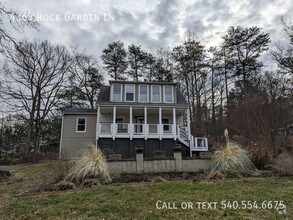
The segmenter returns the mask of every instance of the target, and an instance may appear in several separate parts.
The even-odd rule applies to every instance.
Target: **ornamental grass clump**
[[[215,152],[213,156],[212,157],[212,167],[213,171],[226,172],[236,171],[239,172],[247,172],[255,169],[255,168],[248,155],[247,151],[242,148],[241,147],[241,146],[236,143],[229,141],[227,128],[224,133],[225,139],[225,145]]]
[[[80,158],[77,160],[75,164],[71,169],[65,179],[73,182],[80,183],[84,181],[86,179],[97,179],[101,182],[111,182],[111,179],[109,173],[108,166],[106,162],[106,159],[104,155],[100,149],[93,145],[88,145],[83,148],[80,154]]]

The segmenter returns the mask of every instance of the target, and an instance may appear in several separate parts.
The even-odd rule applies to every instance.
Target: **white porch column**
[[[130,136],[130,140],[132,140],[133,136],[133,119],[132,121],[133,117],[133,110],[132,112],[133,108],[131,106],[129,109],[129,119],[130,123],[129,127],[129,131],[128,131]]]
[[[113,119],[112,128],[112,132],[113,140],[115,140],[116,132],[117,131],[116,126],[116,106],[114,106],[113,109]]]
[[[187,126],[188,136],[188,140],[190,141],[191,134],[190,123],[191,123],[190,116],[190,112],[188,107],[187,112]]]
[[[191,136],[190,121],[190,112],[188,107],[187,112],[187,121],[186,119],[187,123],[188,138],[188,142],[190,151],[190,155],[192,158],[192,151],[191,147],[192,149],[190,138],[191,140]]]
[[[163,108],[159,107],[159,132],[158,130],[159,134],[159,139],[162,140],[163,131],[162,122],[162,109]]]
[[[97,110],[97,114],[96,129],[96,140],[100,139],[99,138],[100,130],[100,122],[99,124],[100,120],[100,106],[98,106]]]
[[[177,138],[176,131],[176,110],[177,109],[173,108],[173,127],[172,131],[174,140],[178,139]]]
[[[149,129],[147,121],[148,120],[147,117],[147,107],[144,107],[144,130],[145,140],[147,140],[149,131]]]

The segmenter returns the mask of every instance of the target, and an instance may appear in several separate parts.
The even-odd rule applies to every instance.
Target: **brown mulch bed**
[[[187,180],[194,181],[196,182],[205,180],[210,178],[210,174],[208,172],[200,171],[198,172],[184,172],[162,173],[153,173],[131,174],[127,174],[125,173],[118,176],[112,178],[112,183],[121,183],[142,182],[151,182],[154,178],[159,177],[161,177],[168,181],[177,180]],[[269,170],[260,170],[254,173],[241,173],[240,176],[243,177],[249,178],[250,177],[275,177],[288,176],[288,174],[284,173],[277,172]],[[226,176],[224,173],[224,178],[227,179],[233,179],[238,178],[240,177],[235,175],[235,176],[228,173]]]

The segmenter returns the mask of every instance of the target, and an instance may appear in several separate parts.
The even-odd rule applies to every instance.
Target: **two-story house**
[[[60,157],[74,158],[85,143],[90,142],[103,149],[106,148],[117,154],[122,154],[122,158],[131,158],[135,156],[135,147],[139,145],[143,146],[145,157],[152,157],[154,151],[161,151],[166,152],[166,156],[173,156],[173,147],[174,143],[181,143],[182,147],[183,155],[192,155],[193,152],[206,151],[208,150],[207,138],[195,137],[191,135],[190,128],[190,117],[188,105],[184,97],[179,90],[176,83],[162,82],[148,82],[110,81],[108,86],[102,86],[100,90],[97,109],[68,109],[64,111],[62,126],[62,130],[60,148]]]

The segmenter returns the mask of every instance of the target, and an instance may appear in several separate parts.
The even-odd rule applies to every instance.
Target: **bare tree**
[[[80,99],[88,101],[91,109],[95,109],[99,90],[102,84],[103,80],[103,75],[101,74],[101,70],[98,64],[98,62],[93,56],[87,55],[83,53],[75,51],[74,54],[74,64],[71,70],[73,81],[73,88],[72,88]]]
[[[177,77],[178,80],[181,84],[181,89],[186,96],[189,106],[191,114],[191,121],[195,132],[199,133],[203,133],[202,128],[202,118],[203,114],[202,109],[202,100],[204,97],[207,72],[204,70],[205,64],[204,62],[205,56],[204,48],[199,41],[196,41],[193,36],[188,36],[187,40],[183,44],[173,49],[173,56],[176,63]]]
[[[276,50],[272,52],[272,55],[274,59],[278,64],[280,69],[283,73],[291,75],[293,78],[293,23],[287,22],[286,22],[283,17],[282,20],[284,30],[286,37],[289,41],[289,45],[286,47],[279,44],[276,45]]]
[[[28,125],[28,131],[27,144],[24,150],[24,156],[28,159],[36,160],[38,155],[42,125],[44,121],[57,106],[59,102],[59,92],[63,89],[66,82],[67,73],[69,68],[72,63],[72,58],[64,46],[54,45],[47,41],[42,41],[36,40],[32,42],[25,40],[19,43],[14,48],[7,50],[6,55],[8,63],[5,67],[6,78],[2,90],[4,101],[6,103],[16,110],[22,112]]]
[[[35,20],[33,16],[26,16],[24,15],[26,14],[15,11],[6,8],[3,3],[0,2],[0,52],[3,53],[5,49],[10,48],[11,44],[12,44],[17,47],[18,46],[17,42],[12,35],[7,29],[5,25],[6,21],[17,31],[19,32],[23,32],[25,27],[34,28],[36,29],[38,27],[38,23]]]

